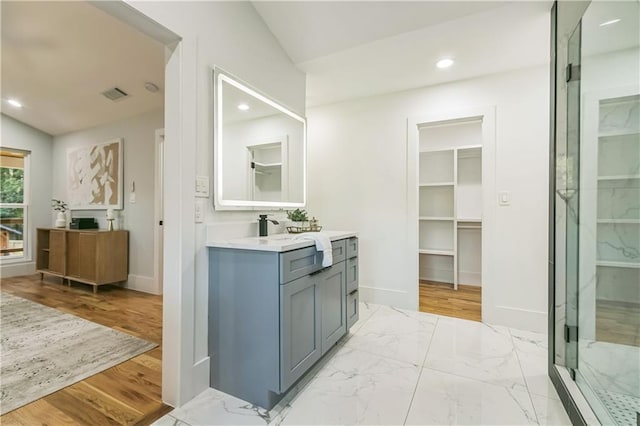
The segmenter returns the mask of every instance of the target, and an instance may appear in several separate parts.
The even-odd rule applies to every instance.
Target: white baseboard
[[[0,266],[0,278],[8,278],[18,276],[31,275],[36,272],[36,266],[35,262],[25,262],[23,263],[7,264]]]
[[[407,292],[398,290],[365,286],[360,284],[359,288],[360,300],[362,302],[386,305],[388,305],[404,309],[408,309],[413,310],[417,308],[414,306],[409,306],[410,302],[407,296]],[[417,293],[417,284],[416,286],[416,295]]]
[[[487,323],[541,333],[548,333],[547,312],[529,310],[504,306],[487,306],[483,303],[482,310],[482,320]]]
[[[191,400],[210,387],[210,357],[207,356],[194,364],[191,370],[190,377],[194,379],[190,386],[182,394],[182,400],[177,404],[169,404],[163,397],[163,402],[168,405],[175,406],[174,408],[180,407],[187,403]]]
[[[190,399],[189,400],[193,398],[205,390],[210,387],[210,357],[207,356],[195,363],[192,369],[193,374],[192,376],[194,379],[193,386],[191,390],[190,395],[186,396]]]
[[[453,270],[430,268],[425,268],[420,270],[419,279],[428,281],[446,283],[453,283]]]
[[[128,279],[124,286],[124,288],[152,294],[157,295],[162,294],[162,289],[158,289],[156,285],[155,281],[153,277],[149,277],[129,274]]]

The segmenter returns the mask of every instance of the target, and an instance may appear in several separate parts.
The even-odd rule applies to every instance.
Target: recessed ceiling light
[[[451,59],[447,58],[439,60],[436,64],[436,66],[441,69],[447,68],[453,65],[454,61]]]
[[[241,111],[245,111],[249,109],[250,107],[246,104],[243,103],[238,105],[238,109],[243,110]]]
[[[22,108],[23,106],[20,102],[14,99],[8,99],[7,103],[8,102],[11,105],[17,108]]]
[[[613,20],[606,21],[600,24],[599,26],[602,27],[610,25],[617,23],[621,21],[621,19],[611,19]]]

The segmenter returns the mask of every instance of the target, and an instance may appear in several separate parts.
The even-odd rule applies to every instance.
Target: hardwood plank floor
[[[475,286],[459,285],[458,290],[454,290],[452,284],[433,282],[421,280],[419,284],[419,311],[477,321],[482,321],[481,308],[481,287]]]
[[[12,411],[0,417],[0,425],[11,425],[148,425],[173,409],[162,403],[161,395],[162,337],[162,296],[156,296],[108,285],[100,286],[98,293],[93,295],[91,286],[74,283],[69,287],[58,278],[45,276],[44,282],[40,282],[40,274],[2,279],[0,286],[1,290],[159,344],[156,348],[34,402]]]
[[[633,346],[640,346],[640,304],[635,303],[598,300],[596,302],[596,340]]]

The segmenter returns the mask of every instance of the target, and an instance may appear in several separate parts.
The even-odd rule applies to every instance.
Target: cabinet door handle
[[[320,273],[328,270],[332,268],[332,266],[328,266],[330,267],[326,267],[314,272],[310,273],[309,275],[311,276],[316,275]]]
[[[357,289],[354,290],[349,293],[349,296],[351,296],[357,292],[359,290]]]

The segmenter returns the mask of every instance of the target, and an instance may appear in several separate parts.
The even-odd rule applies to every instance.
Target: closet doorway
[[[443,118],[417,121],[417,216],[418,238],[417,245],[419,290],[418,294],[420,311],[478,321],[482,321],[483,247],[483,217],[485,168],[487,168],[484,149],[487,133],[484,123],[487,119],[487,114],[458,115]]]

